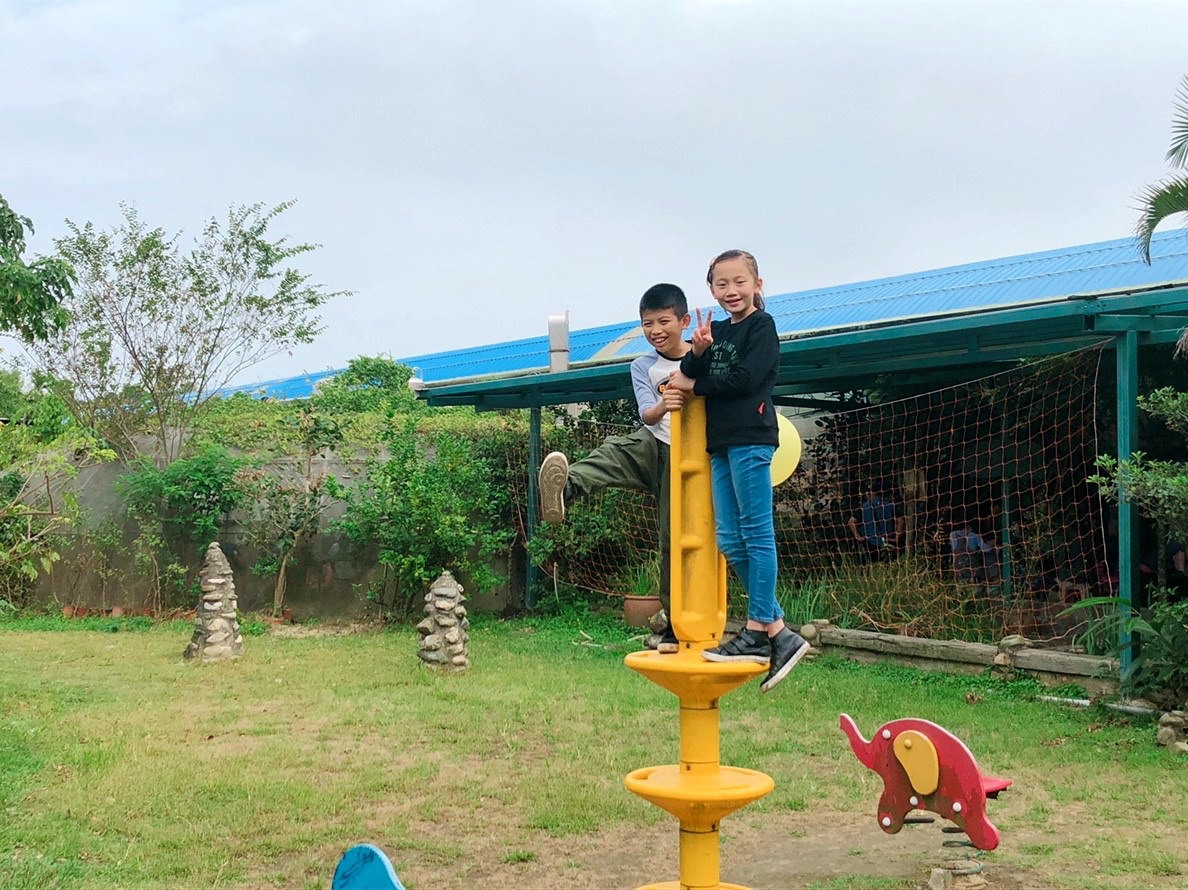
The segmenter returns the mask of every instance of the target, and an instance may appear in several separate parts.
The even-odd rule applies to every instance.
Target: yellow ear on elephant
[[[926,796],[936,792],[939,782],[939,766],[937,752],[931,740],[918,730],[905,730],[897,735],[893,743],[894,754],[907,773],[912,788],[919,795]]]

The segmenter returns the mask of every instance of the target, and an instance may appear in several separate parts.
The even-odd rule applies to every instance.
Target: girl
[[[711,262],[706,280],[714,298],[730,318],[713,323],[711,309],[704,319],[699,309],[691,349],[669,383],[676,388],[706,397],[707,449],[710,454],[712,493],[718,546],[746,590],[749,598],[747,627],[731,641],[702,652],[709,661],[769,663],[769,671],[760,688],[764,693],[779,683],[808,651],[808,642],[785,626],[775,593],[777,571],[770,464],[779,439],[772,393],[779,360],[779,343],[773,318],[763,310],[762,285],[755,257],[744,251],[731,249]]]

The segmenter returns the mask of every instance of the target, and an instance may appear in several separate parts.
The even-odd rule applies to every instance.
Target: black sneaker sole
[[[566,511],[564,491],[568,476],[569,463],[565,455],[559,452],[552,452],[543,459],[538,478],[542,521],[555,524],[564,523]]]
[[[806,642],[777,671],[767,677],[760,686],[760,692],[767,692],[784,679],[804,656],[809,653],[810,645]]]

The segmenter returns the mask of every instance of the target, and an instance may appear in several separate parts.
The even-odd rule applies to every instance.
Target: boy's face
[[[641,325],[648,340],[658,352],[665,355],[678,353],[683,341],[682,333],[690,324],[690,315],[678,316],[675,309],[667,308],[641,311]]]

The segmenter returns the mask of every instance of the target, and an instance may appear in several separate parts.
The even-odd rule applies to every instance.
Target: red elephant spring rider
[[[927,720],[906,718],[885,723],[870,741],[864,739],[850,715],[841,714],[840,725],[859,761],[882,777],[885,787],[878,805],[878,822],[884,833],[893,834],[900,831],[909,812],[914,809],[927,810],[951,821],[965,832],[973,846],[981,850],[994,850],[999,842],[999,833],[986,814],[986,801],[1011,785],[1011,780],[983,775],[970,751],[962,741],[942,727]]]

